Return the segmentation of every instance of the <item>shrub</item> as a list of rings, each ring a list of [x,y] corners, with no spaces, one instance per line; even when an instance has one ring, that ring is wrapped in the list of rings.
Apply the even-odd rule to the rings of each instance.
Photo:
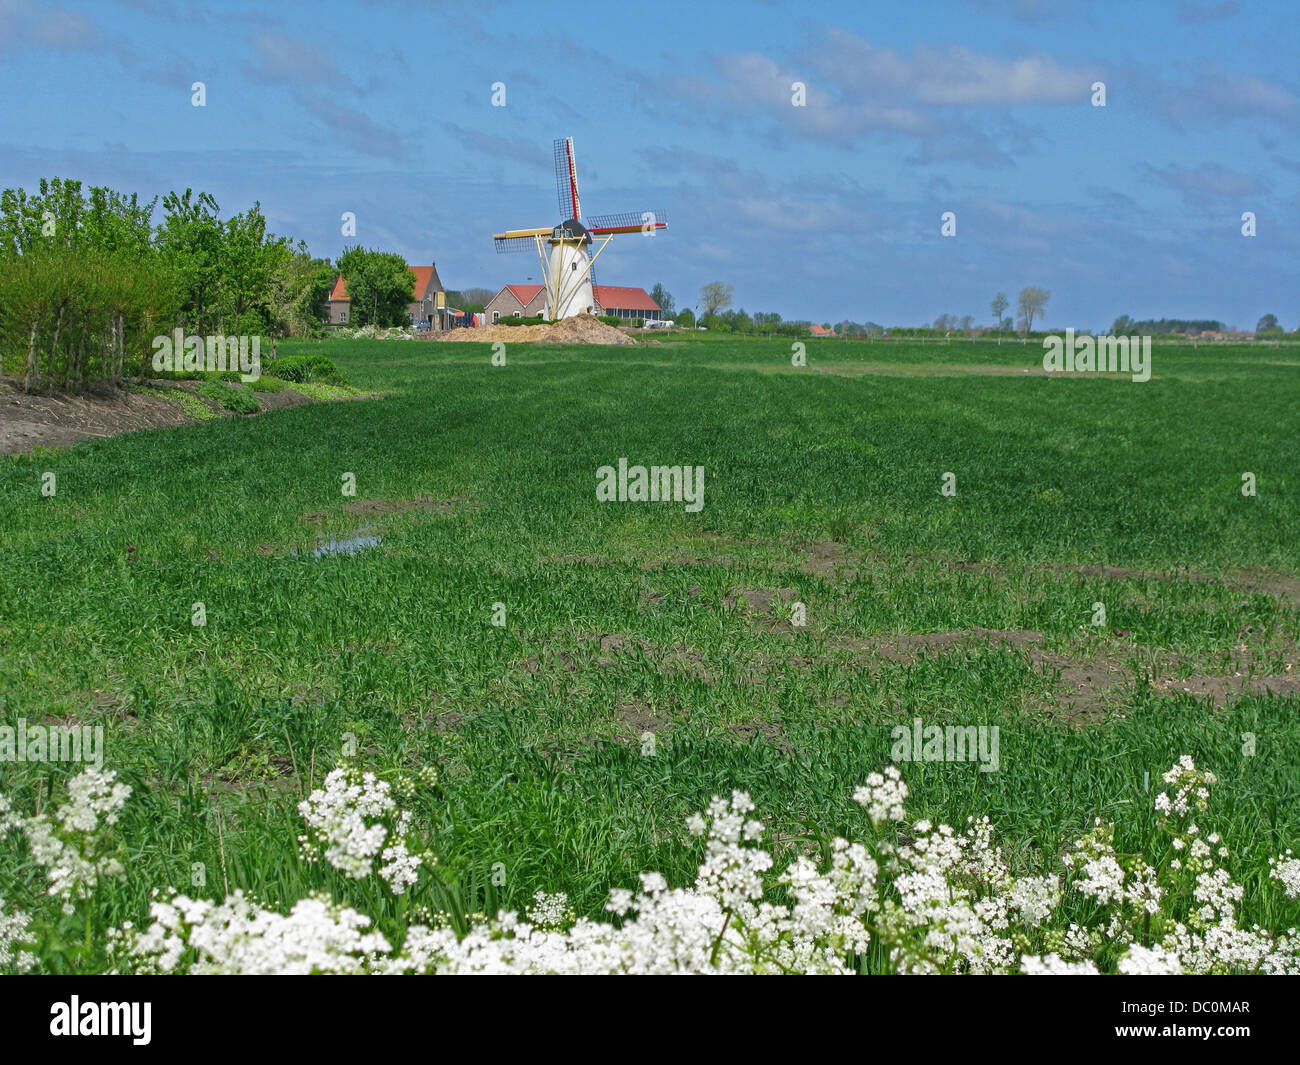
[[[304,383],[310,381],[319,381],[343,384],[343,379],[334,362],[325,356],[317,355],[296,355],[279,358],[265,365],[265,374],[294,383]]]
[[[195,390],[200,394],[219,403],[222,407],[240,414],[250,414],[260,410],[260,402],[254,394],[241,388],[232,388],[221,381],[211,380],[201,385]]]

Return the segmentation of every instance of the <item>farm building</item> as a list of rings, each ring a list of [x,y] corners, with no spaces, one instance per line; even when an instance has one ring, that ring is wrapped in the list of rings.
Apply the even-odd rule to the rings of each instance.
[[[438,293],[446,293],[436,270],[436,263],[425,266],[409,266],[415,277],[413,299],[407,310],[411,323],[427,322],[434,316]],[[339,273],[327,302],[329,324],[348,324],[350,303],[345,280]]]
[[[597,314],[628,319],[645,319],[656,320],[661,317],[661,308],[643,288],[601,285],[593,285]],[[542,314],[545,308],[546,295],[544,286],[533,284],[505,285],[484,307],[490,322],[496,322],[502,318],[519,317],[534,317]]]

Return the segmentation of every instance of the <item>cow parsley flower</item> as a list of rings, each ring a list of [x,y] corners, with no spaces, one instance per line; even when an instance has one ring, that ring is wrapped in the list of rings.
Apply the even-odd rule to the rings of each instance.
[[[372,956],[392,951],[383,935],[367,931],[371,918],[317,895],[298,900],[287,915],[266,910],[238,891],[219,903],[179,896],[154,902],[150,909],[152,923],[140,933],[125,928],[117,939],[140,972],[249,975],[268,974],[357,974],[365,972]]]
[[[63,913],[73,913],[73,902],[90,898],[100,881],[124,877],[124,867],[118,856],[119,842],[114,834],[104,831],[117,823],[119,814],[131,792],[130,786],[116,782],[114,772],[87,768],[67,783],[67,800],[55,808],[51,814],[43,813],[20,819],[32,858],[45,869],[50,882],[47,894],[63,900]],[[13,815],[6,815],[8,823],[13,824]]]
[[[1028,975],[1098,975],[1098,969],[1093,961],[1066,961],[1053,952],[1040,957],[1026,955],[1021,958],[1021,972]]]
[[[1270,859],[1270,877],[1278,880],[1281,884],[1286,897],[1293,899],[1300,898],[1300,859],[1292,858],[1292,852],[1289,848],[1283,855]]]
[[[17,910],[5,912],[5,899],[0,896],[0,970],[7,969],[15,973],[25,973],[35,967],[37,959],[29,948],[35,946],[31,929],[32,919],[29,915]]]
[[[365,879],[377,870],[394,895],[404,894],[408,887],[416,883],[424,856],[411,853],[407,844],[411,813],[398,808],[389,784],[370,773],[361,774],[340,767],[327,775],[323,788],[313,790],[298,808],[308,827],[308,834],[299,838],[307,860],[315,860],[314,845],[323,849],[327,863],[355,880]]]
[[[873,825],[879,826],[887,821],[901,822],[904,818],[904,803],[908,795],[908,788],[901,778],[901,774],[897,767],[890,765],[882,773],[873,773],[868,776],[866,785],[855,790],[853,797],[855,801],[866,808]]]
[[[1124,958],[1118,962],[1118,972],[1123,975],[1176,975],[1182,973],[1182,965],[1177,952],[1159,947],[1147,948],[1137,944],[1133,944]]]

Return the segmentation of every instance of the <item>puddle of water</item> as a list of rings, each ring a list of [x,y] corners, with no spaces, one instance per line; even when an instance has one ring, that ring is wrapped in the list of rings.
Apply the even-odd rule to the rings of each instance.
[[[353,556],[365,550],[379,546],[382,542],[382,537],[374,534],[372,529],[360,529],[354,536],[326,541],[318,540],[311,554],[317,558],[334,555]]]

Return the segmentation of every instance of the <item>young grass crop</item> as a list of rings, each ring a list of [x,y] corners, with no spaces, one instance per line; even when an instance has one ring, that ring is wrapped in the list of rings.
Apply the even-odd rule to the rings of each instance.
[[[94,441],[67,451],[0,459],[0,724],[65,720],[106,727],[105,765],[134,790],[119,819],[125,877],[95,887],[92,936],[71,926],[37,950],[40,970],[103,966],[106,929],[147,922],[151,889],[169,887],[218,902],[238,889],[281,913],[320,889],[395,934],[401,901],[300,855],[298,804],[344,763],[396,778],[436,765],[439,778],[402,801],[438,863],[429,906],[527,910],[536,892],[564,892],[577,915],[599,919],[611,891],[654,869],[676,887],[694,880],[700,852],[684,845],[684,819],[734,788],[750,793],[782,869],[810,833],[856,839],[861,819],[852,791],[894,758],[895,726],[998,726],[1001,768],[923,759],[901,766],[911,790],[908,817],[956,825],[988,815],[1016,875],[1047,876],[1098,816],[1116,824],[1116,850],[1149,854],[1167,842],[1153,804],[1162,776],[1182,753],[1217,773],[1215,829],[1231,844],[1240,920],[1278,931],[1300,923],[1300,905],[1279,893],[1267,863],[1300,840],[1300,732],[1294,726],[1300,548],[1295,539],[1298,395],[1293,370],[1255,347],[1156,345],[1152,381],[1045,378],[1035,345],[807,342],[808,366],[792,367],[788,342],[674,336],[670,343],[614,349],[510,346],[506,366],[493,366],[488,346],[361,340],[281,342],[282,358],[326,356],[357,389],[384,394],[367,404],[324,404]],[[596,501],[596,469],[619,460],[705,467],[705,507]],[[0,841],[0,898],[46,923],[64,921],[14,834]],[[0,763],[0,788],[20,811],[47,803],[80,766]],[[314,542],[365,528],[383,533],[379,547],[313,558]],[[1060,918],[1090,923],[1089,899],[1066,897]],[[39,492],[44,471],[58,478],[54,496]]]

